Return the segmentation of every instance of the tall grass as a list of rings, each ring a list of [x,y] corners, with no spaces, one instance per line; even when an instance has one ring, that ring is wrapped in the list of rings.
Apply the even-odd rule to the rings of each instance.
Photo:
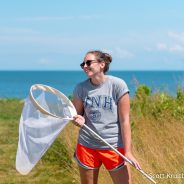
[[[161,184],[180,184],[184,183],[184,130],[184,91],[180,88],[179,88],[175,97],[173,97],[161,92],[153,95],[150,88],[146,86],[139,86],[133,99],[131,99],[131,115],[132,143],[133,153],[139,161],[143,169],[157,180]],[[15,183],[36,183],[40,184],[51,183],[55,184],[80,183],[79,175],[77,166],[73,159],[73,155],[78,134],[78,128],[72,124],[68,124],[66,128],[62,132],[51,147],[31,172],[26,176],[21,176],[15,169],[15,160],[18,138],[18,128],[19,120],[23,104],[24,103],[17,99],[2,99],[0,102],[0,183],[6,184]],[[138,171],[131,167],[133,184],[143,184],[150,183]],[[99,184],[112,184],[112,182],[107,171],[102,166],[99,178]]]
[[[184,183],[184,177],[180,179],[179,175],[182,175],[184,171],[184,159],[183,155],[184,151],[184,133],[183,135],[184,127],[184,91],[181,90],[181,88],[178,89],[176,97],[172,97],[165,93],[161,93],[151,94],[151,89],[144,85],[139,87],[134,98],[131,103],[131,112],[132,134],[133,150],[136,156],[140,162],[143,168],[149,173],[160,183],[174,184],[177,183],[177,184]],[[146,183],[146,180],[141,177],[139,173],[132,169],[133,175],[133,179],[136,184]]]

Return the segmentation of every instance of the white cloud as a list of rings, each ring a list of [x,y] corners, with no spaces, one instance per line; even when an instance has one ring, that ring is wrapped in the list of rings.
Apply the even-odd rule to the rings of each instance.
[[[163,43],[158,43],[156,47],[157,47],[158,50],[167,50],[168,49],[167,44]]]
[[[173,53],[184,53],[184,46],[177,44],[171,45],[164,43],[158,43],[156,46],[156,48],[160,51],[165,51]]]
[[[112,55],[113,53],[113,51],[109,49],[102,49],[103,52],[107,53]]]
[[[38,32],[32,29],[26,28],[22,28],[8,27],[0,27],[0,34],[15,34],[13,33],[20,34],[26,34],[24,33],[29,34],[37,34]]]
[[[119,59],[130,59],[135,57],[135,55],[126,49],[120,48],[121,47],[117,47],[113,49],[108,49],[104,48],[99,50],[103,50],[102,51],[107,53],[111,55],[112,55],[113,59],[115,57]]]
[[[129,51],[125,49],[119,48],[120,47],[116,48],[115,47],[114,53],[115,57],[122,59],[129,59],[134,57],[134,54]]]
[[[153,48],[147,46],[143,48],[145,49],[143,50],[149,51],[147,52],[152,52],[153,50]]]
[[[179,33],[173,32],[168,32],[167,34],[168,38],[164,43],[162,42],[156,44],[156,46],[157,50],[162,51],[164,51],[172,53],[178,53],[183,54],[184,52],[184,32]]]
[[[168,32],[168,36],[171,38],[173,38],[178,41],[183,42],[184,42],[184,32],[178,33],[172,32]]]
[[[42,16],[40,17],[28,17],[18,18],[15,20],[22,21],[60,21],[63,20],[61,21],[66,20],[70,20],[74,18],[73,16],[69,16],[59,17],[54,17]]]
[[[31,17],[26,17],[16,18],[17,21],[61,21],[76,20],[89,20],[98,18],[100,16],[94,15],[83,15],[79,16],[47,16]]]
[[[177,52],[184,53],[184,46],[178,45],[177,44],[175,45],[171,47],[170,46],[170,51],[173,52]]]
[[[47,65],[47,66],[52,64],[52,61],[46,58],[41,58],[38,62],[39,65]]]
[[[3,43],[20,44],[33,44],[31,43],[38,44],[50,45],[55,44],[65,44],[69,42],[69,43],[73,41],[69,38],[55,37],[47,37],[35,35],[16,35],[14,36],[0,36],[0,41],[1,45]]]
[[[134,54],[132,53],[126,49],[120,48],[121,47],[116,47],[116,48],[109,50],[111,49],[102,49],[102,51],[110,54],[114,57],[121,59],[127,59],[134,58]]]

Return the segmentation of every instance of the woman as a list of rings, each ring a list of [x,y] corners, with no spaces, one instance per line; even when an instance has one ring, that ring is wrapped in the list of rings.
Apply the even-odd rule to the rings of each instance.
[[[87,125],[109,143],[117,149],[134,163],[135,167],[140,168],[140,166],[132,154],[131,149],[131,131],[129,119],[130,104],[129,99],[129,91],[126,84],[123,80],[116,77],[106,75],[106,73],[112,60],[111,56],[109,54],[98,51],[89,51],[84,58],[84,62],[80,65],[81,67],[88,77],[88,79],[78,84],[74,91],[74,98],[73,103],[77,111],[78,115],[74,117],[74,124],[81,127],[79,134],[77,147],[75,154],[75,158],[78,162],[81,180],[81,184],[97,184],[100,165],[103,163],[106,168],[109,172],[114,184],[131,184],[130,171],[128,166],[121,157],[83,127],[84,122]]]

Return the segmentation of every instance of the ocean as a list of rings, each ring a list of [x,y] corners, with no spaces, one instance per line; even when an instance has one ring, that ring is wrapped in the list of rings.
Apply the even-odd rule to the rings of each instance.
[[[76,84],[83,80],[87,78],[84,72],[80,71],[0,71],[0,98],[16,98],[23,99],[28,96],[31,85],[36,84],[42,84],[49,85],[63,92],[66,96],[72,95],[73,90]],[[153,93],[160,91],[162,92],[166,92],[171,95],[175,97],[178,86],[182,87],[184,90],[184,71],[112,71],[107,74],[122,78],[127,84],[130,90],[130,95],[132,98],[135,94],[136,89],[138,85],[142,84],[146,85],[151,88]]]

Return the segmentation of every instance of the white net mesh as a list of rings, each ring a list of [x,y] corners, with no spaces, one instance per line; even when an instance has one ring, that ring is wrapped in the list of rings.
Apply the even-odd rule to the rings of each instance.
[[[31,170],[36,164],[47,150],[65,126],[70,120],[64,119],[60,119],[50,116],[44,114],[39,111],[33,104],[29,97],[25,101],[24,107],[21,116],[19,127],[19,139],[16,158],[16,168],[20,173],[24,175],[28,174]],[[38,95],[34,94],[37,102],[48,111],[58,116],[66,118],[67,117],[73,117],[75,114],[75,110],[72,111],[72,108],[62,101],[62,99],[57,97],[57,96],[50,93],[43,91],[39,91]],[[38,93],[37,89],[35,92]]]

